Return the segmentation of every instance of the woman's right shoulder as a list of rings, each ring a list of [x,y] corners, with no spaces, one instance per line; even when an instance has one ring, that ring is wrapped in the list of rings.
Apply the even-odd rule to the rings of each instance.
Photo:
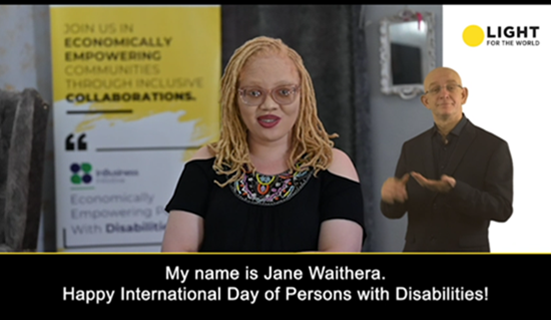
[[[215,160],[214,153],[210,150],[209,150],[208,146],[204,146],[195,152],[185,163],[183,167],[182,177],[185,176],[193,176],[192,180],[197,178],[196,174],[202,176],[206,175],[210,177],[212,173],[212,167]]]
[[[194,154],[190,160],[190,161],[195,160],[204,160],[211,159],[215,157],[215,155],[211,149],[207,146],[203,146]]]

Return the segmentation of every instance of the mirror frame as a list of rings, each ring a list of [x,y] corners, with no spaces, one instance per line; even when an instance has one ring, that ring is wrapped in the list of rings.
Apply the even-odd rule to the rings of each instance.
[[[411,85],[393,85],[391,65],[391,55],[389,29],[390,25],[398,23],[412,21],[404,19],[405,10],[398,15],[384,18],[380,23],[380,54],[381,76],[381,91],[387,95],[398,94],[403,100],[408,100],[420,95],[424,94],[424,88],[423,83]],[[432,70],[436,68],[436,56],[435,33],[435,20],[433,12],[420,12],[427,27],[427,56],[422,57],[428,59],[428,70],[423,70],[423,78]]]

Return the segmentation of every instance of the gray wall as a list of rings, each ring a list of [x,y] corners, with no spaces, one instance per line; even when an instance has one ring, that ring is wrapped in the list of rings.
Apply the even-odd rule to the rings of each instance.
[[[26,88],[36,88],[45,101],[52,105],[50,26],[49,5],[0,5],[0,89],[21,91]],[[43,211],[39,238],[38,251],[55,251],[55,198],[54,167],[52,109],[50,109],[50,116],[48,126],[48,135],[46,139],[46,149],[43,188]]]
[[[403,248],[407,221],[407,215],[398,220],[390,220],[383,216],[378,206],[381,198],[380,188],[387,178],[393,176],[403,143],[432,126],[433,120],[431,112],[422,105],[419,97],[409,100],[402,100],[398,95],[390,96],[382,94],[380,88],[380,74],[379,51],[380,43],[379,22],[385,17],[397,15],[405,6],[369,5],[365,13],[365,19],[371,23],[366,28],[366,45],[368,49],[370,93],[372,145],[373,158],[373,179],[375,188],[373,197],[375,204],[375,212],[371,247],[373,251],[384,251],[401,252]],[[420,12],[431,12],[435,14],[436,30],[436,66],[442,66],[442,5],[409,5],[408,8]]]
[[[372,5],[366,12],[365,18],[372,23],[366,27],[367,47],[370,62],[368,66],[371,96],[370,100],[372,123],[373,158],[374,163],[373,174],[374,184],[377,188],[373,191],[376,204],[380,201],[380,187],[387,178],[393,175],[402,143],[430,127],[433,122],[430,112],[424,108],[419,99],[403,100],[396,96],[385,96],[380,91],[379,36],[379,22],[383,17],[396,15],[404,6]],[[36,88],[47,102],[52,103],[50,30],[49,7],[45,5],[0,5],[0,88],[20,90],[29,87]],[[50,117],[48,132],[43,190],[43,221],[39,243],[39,251],[55,251],[55,191],[52,122]],[[407,217],[397,220],[389,220],[382,216],[379,209],[375,206],[373,233],[371,248],[375,251],[401,251],[403,247]],[[442,6],[419,6],[409,5],[412,10],[433,12],[436,17],[437,66],[442,66]]]

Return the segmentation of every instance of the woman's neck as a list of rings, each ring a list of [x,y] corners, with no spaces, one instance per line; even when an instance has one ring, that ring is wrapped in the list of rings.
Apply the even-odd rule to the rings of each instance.
[[[270,142],[261,142],[249,140],[249,154],[252,162],[255,167],[257,172],[269,175],[279,174],[288,170],[287,160],[289,156],[289,149],[290,143],[286,140]]]

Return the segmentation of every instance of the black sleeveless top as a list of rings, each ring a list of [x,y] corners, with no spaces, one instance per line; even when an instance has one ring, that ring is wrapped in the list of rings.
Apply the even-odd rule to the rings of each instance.
[[[272,176],[257,174],[247,174],[239,180],[222,188],[215,184],[214,179],[221,183],[226,181],[226,177],[217,175],[213,169],[214,158],[202,160],[193,160],[187,163],[179,180],[174,195],[165,208],[167,212],[174,210],[182,210],[201,216],[204,220],[204,236],[200,251],[205,252],[284,252],[317,251],[321,222],[332,219],[344,219],[356,222],[364,229],[363,204],[361,188],[359,183],[333,174],[328,171],[321,171],[315,177],[312,170],[295,173],[284,173]]]

